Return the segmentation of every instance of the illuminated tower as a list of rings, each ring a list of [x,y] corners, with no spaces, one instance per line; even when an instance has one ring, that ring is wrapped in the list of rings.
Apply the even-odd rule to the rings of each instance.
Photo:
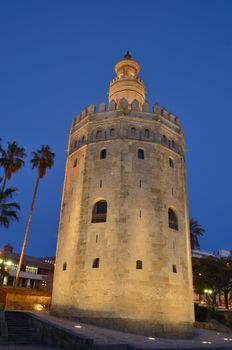
[[[189,334],[193,320],[193,301],[188,209],[186,188],[185,149],[184,137],[178,118],[156,104],[151,109],[145,98],[144,82],[138,77],[140,65],[127,53],[123,60],[117,63],[115,67],[116,76],[110,84],[109,95],[109,104],[101,103],[97,112],[95,106],[91,105],[79,114],[73,121],[70,133],[59,228],[52,305],[52,313],[77,317],[82,320],[111,325],[117,328],[150,335],[177,334]]]

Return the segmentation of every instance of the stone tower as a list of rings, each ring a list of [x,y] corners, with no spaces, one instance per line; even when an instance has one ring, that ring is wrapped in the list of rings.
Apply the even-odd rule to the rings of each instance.
[[[185,142],[179,119],[156,103],[151,110],[145,99],[144,82],[138,77],[140,65],[127,53],[122,61],[118,62],[115,67],[116,76],[110,83],[108,108],[105,103],[101,103],[97,112],[95,106],[91,105],[80,113],[73,121],[69,137],[68,149],[61,209],[52,304],[52,313],[72,316],[84,320],[112,326],[119,329],[134,331],[149,335],[168,335],[188,334],[191,330],[193,319],[193,301],[188,208],[186,186]]]

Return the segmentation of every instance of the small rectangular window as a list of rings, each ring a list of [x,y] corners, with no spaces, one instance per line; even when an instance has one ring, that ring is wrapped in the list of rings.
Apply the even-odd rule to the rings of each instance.
[[[76,158],[73,163],[73,168],[77,166],[77,158]]]
[[[177,273],[177,270],[176,265],[173,265],[172,267],[173,273]]]
[[[137,260],[136,263],[136,269],[142,269],[143,268],[142,265],[142,261],[141,260]]]

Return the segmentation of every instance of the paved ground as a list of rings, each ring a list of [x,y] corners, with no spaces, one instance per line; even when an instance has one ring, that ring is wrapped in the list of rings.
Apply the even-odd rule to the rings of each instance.
[[[40,347],[41,346],[27,345],[0,345],[0,350],[53,350],[57,349],[53,347],[48,347],[44,346]]]
[[[137,348],[146,349],[202,349],[206,348],[217,349],[232,349],[232,333],[222,333],[200,329],[195,329],[193,339],[189,340],[180,340],[157,338],[153,338],[127,333],[91,325],[55,317],[45,313],[34,313],[38,317],[64,328],[74,331],[79,335],[84,335],[90,338],[94,339],[94,345],[111,345],[128,344]],[[26,350],[41,349],[33,347],[25,347]],[[19,347],[17,348],[12,347],[12,350],[15,349],[19,350],[24,349]]]

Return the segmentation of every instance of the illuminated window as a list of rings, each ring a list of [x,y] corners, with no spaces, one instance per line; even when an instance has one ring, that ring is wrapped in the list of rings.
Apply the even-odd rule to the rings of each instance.
[[[172,265],[172,269],[173,273],[177,273],[177,270],[176,265]]]
[[[77,158],[76,158],[73,163],[73,168],[77,166]]]
[[[174,168],[174,162],[172,158],[170,156],[169,159],[169,166],[173,168]]]
[[[100,153],[100,159],[105,159],[107,156],[107,150],[106,149],[102,149]]]
[[[143,268],[142,265],[142,261],[141,260],[137,260],[136,263],[136,269],[142,269]]]
[[[38,268],[31,266],[26,266],[26,270],[24,271],[36,274],[38,273]]]
[[[99,258],[95,258],[93,261],[92,268],[99,268],[100,264],[100,259]]]
[[[144,159],[144,151],[142,149],[138,149],[137,155],[138,159]]]
[[[149,138],[150,137],[150,133],[148,129],[146,129],[145,132],[145,138]]]
[[[176,212],[171,208],[170,209],[169,207],[168,212],[169,228],[171,228],[175,230],[178,230],[178,221]]]
[[[95,204],[93,208],[92,217],[92,223],[102,222],[106,222],[107,216],[107,202],[105,200],[101,200],[96,203]]]
[[[63,271],[66,271],[67,269],[67,262],[64,262],[63,265]]]
[[[131,128],[131,136],[135,137],[136,135],[136,129],[135,128]]]

